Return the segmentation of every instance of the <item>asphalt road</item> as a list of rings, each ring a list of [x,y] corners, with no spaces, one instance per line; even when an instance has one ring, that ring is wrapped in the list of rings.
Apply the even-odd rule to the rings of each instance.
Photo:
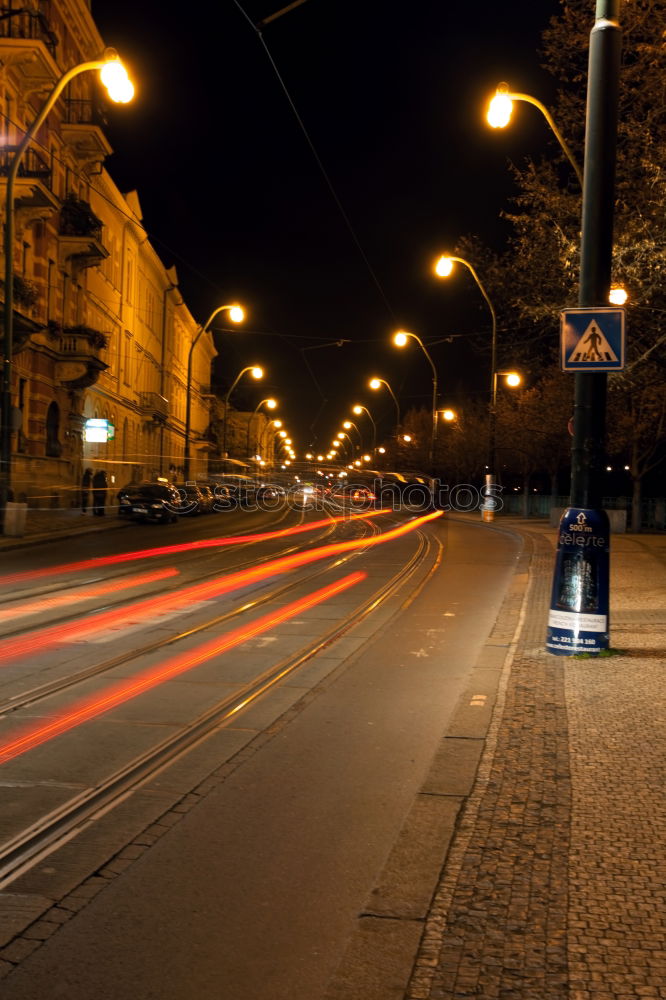
[[[151,780],[142,795],[156,799],[175,787],[184,794],[215,767],[223,746],[229,763],[159,829],[135,837],[106,886],[1,982],[4,1000],[35,998],[201,1000],[319,1000],[344,951],[359,913],[393,845],[500,606],[520,549],[516,537],[477,525],[440,519],[427,529],[443,543],[443,560],[424,588],[403,608],[408,592],[384,612],[379,628],[368,619],[361,633],[317,654],[306,675],[276,688],[186,758]],[[48,864],[59,866],[57,853]]]

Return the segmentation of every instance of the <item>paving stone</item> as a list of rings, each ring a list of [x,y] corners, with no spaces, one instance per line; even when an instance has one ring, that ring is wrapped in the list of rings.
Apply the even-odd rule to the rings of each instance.
[[[622,536],[612,563],[612,617],[628,624],[618,631],[623,653],[611,658],[554,657],[542,651],[554,557],[551,533],[522,527],[533,548],[528,601],[513,657],[500,675],[498,696],[473,787],[465,802],[448,858],[427,921],[406,1000],[451,1000],[468,995],[491,1000],[637,1000],[641,997],[666,997],[665,929],[666,897],[663,859],[666,854],[666,802],[662,790],[666,761],[666,686],[663,682],[663,653],[666,637],[666,575],[663,562],[640,542]],[[506,600],[491,639],[511,643],[514,634],[508,623],[518,610],[519,588]]]

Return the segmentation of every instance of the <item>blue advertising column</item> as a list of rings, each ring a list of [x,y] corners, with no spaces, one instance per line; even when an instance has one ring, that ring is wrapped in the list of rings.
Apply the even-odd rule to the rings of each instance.
[[[571,655],[582,652],[597,654],[609,648],[609,567],[610,533],[608,515],[602,510],[568,507],[560,521],[556,560],[547,630],[546,647],[549,652],[558,655]]]

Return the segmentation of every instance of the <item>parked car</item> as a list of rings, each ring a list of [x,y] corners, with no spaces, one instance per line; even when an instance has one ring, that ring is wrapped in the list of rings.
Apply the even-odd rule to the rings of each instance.
[[[198,486],[203,496],[204,500],[203,513],[213,513],[214,511],[215,496],[213,490],[210,485],[203,483],[197,483]]]
[[[216,500],[215,510],[231,510],[256,504],[258,493],[260,487],[254,479],[248,476],[240,475],[215,474],[210,476],[209,483],[213,488]]]
[[[174,488],[178,491],[182,502],[181,516],[195,516],[212,511],[213,507],[213,502],[212,493],[204,486],[192,482],[183,484],[174,484]]]
[[[135,520],[165,523],[176,521],[183,508],[182,500],[178,490],[168,483],[154,482],[143,482],[141,483],[129,483],[118,491],[117,497],[119,505],[119,516],[128,517]]]

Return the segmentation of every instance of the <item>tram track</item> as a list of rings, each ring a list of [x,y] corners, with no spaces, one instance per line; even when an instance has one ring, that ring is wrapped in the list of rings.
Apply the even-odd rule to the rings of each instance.
[[[221,625],[229,624],[241,616],[286,596],[304,583],[312,582],[329,572],[333,565],[341,565],[358,556],[362,550],[340,558],[336,557],[332,564],[323,566],[308,575],[273,588],[269,592],[245,602],[238,607],[199,623],[193,627],[136,648],[130,653],[123,653],[71,675],[39,686],[0,703],[0,717],[5,717],[21,709],[32,706],[45,699],[64,692],[82,682],[101,675],[140,658],[166,649],[187,638]],[[267,560],[274,559],[276,555],[269,555],[262,559],[254,560],[251,565],[259,565]],[[283,551],[282,555],[298,550],[300,546],[292,546]],[[370,528],[375,535],[379,533],[378,525],[371,523]],[[206,576],[219,576],[219,570]],[[313,540],[310,544],[314,545],[317,540]]]
[[[299,550],[305,546],[310,547],[319,544],[336,530],[338,523],[332,518],[330,525],[321,528],[317,535],[306,540],[264,555],[238,562],[233,562],[225,567],[225,572],[238,571],[253,565],[257,565]],[[131,581],[136,572],[134,568],[122,573],[114,573],[111,577],[105,576],[90,578],[75,584],[68,583],[67,588],[73,591],[81,588],[110,582]],[[50,599],[66,590],[61,582],[29,593],[29,601],[36,601],[42,597]],[[2,643],[7,640],[31,631],[35,627],[27,624],[0,632],[0,659]],[[261,543],[262,537],[258,536],[251,541],[246,541],[227,547],[222,546],[216,551],[234,555],[241,549]],[[188,578],[190,583],[194,584],[216,578],[221,574],[219,565],[206,573],[190,574]],[[73,611],[50,620],[49,624],[54,627],[75,620],[81,616],[82,611]],[[0,600],[0,610],[10,611],[17,601],[26,601],[26,595],[22,593],[16,596],[7,596]],[[160,592],[176,591],[183,586],[183,579],[175,578],[171,587],[161,587]],[[119,608],[136,599],[128,596],[113,602],[113,607]],[[153,554],[166,559],[169,555],[168,551],[163,554],[153,551]],[[265,542],[279,541],[268,537]],[[206,549],[206,555],[210,557],[211,549]],[[195,549],[191,550],[195,556],[200,553]],[[86,600],[85,595],[81,595],[81,600]],[[94,612],[83,612],[83,614],[94,614]],[[106,603],[105,608],[112,606]],[[232,539],[236,536],[228,536]]]
[[[4,888],[98,817],[107,812],[165,767],[192,748],[288,676],[295,673],[324,648],[331,645],[409,583],[425,562],[433,546],[431,538],[421,528],[413,532],[417,547],[399,570],[332,626],[284,659],[276,662],[145,752],[118,768],[93,787],[85,789],[48,814],[37,819],[0,847],[0,889]],[[358,555],[355,551],[280,589],[282,595],[308,584]],[[273,592],[217,619],[219,623],[276,600],[278,591]],[[210,627],[210,622],[153,647],[173,645],[178,639]],[[418,587],[419,591],[439,564],[441,545],[438,541],[440,552]],[[300,611],[316,598],[317,592],[297,603]],[[48,697],[45,691],[39,697]]]

